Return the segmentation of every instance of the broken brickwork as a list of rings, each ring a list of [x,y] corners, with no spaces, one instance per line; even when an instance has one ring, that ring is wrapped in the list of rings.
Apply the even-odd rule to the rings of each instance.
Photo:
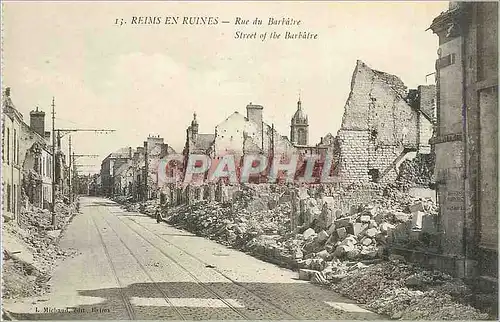
[[[342,124],[337,136],[340,156],[338,167],[340,177],[343,182],[379,182],[383,183],[394,182],[397,177],[399,165],[405,160],[414,158],[419,153],[430,154],[430,146],[428,142],[432,135],[433,127],[433,119],[429,115],[434,115],[435,93],[435,86],[420,86],[418,90],[412,91],[410,97],[405,85],[398,77],[372,69],[362,62],[358,60],[353,74],[350,94],[346,104]]]

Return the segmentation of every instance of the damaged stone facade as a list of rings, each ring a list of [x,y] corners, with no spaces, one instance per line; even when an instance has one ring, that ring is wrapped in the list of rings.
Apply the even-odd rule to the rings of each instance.
[[[52,148],[50,144],[50,132],[45,132],[45,112],[37,110],[31,111],[29,125],[23,120],[23,116],[16,108],[11,98],[11,89],[6,87],[3,98],[2,129],[2,180],[4,192],[3,213],[18,219],[21,212],[29,204],[36,207],[49,209],[52,202],[52,174],[53,168]]]
[[[346,103],[341,128],[337,133],[339,161],[338,167],[341,182],[375,182],[386,183],[396,181],[399,165],[405,160],[414,158],[417,153],[428,154],[430,150],[429,140],[432,136],[433,130],[432,116],[435,102],[432,98],[435,93],[435,86],[421,86],[410,96],[405,85],[398,77],[372,69],[363,62],[358,60],[352,78],[350,95]]]
[[[159,162],[168,155],[174,154],[175,150],[168,144],[164,143],[164,138],[157,136],[149,136],[145,142],[145,151],[147,151],[147,167],[146,171],[147,175],[147,192],[148,198],[157,198],[161,187],[160,187],[158,175],[158,170]]]
[[[100,178],[101,182],[100,187],[96,182],[95,184],[100,193],[109,196],[127,196],[135,200],[143,200],[151,198],[157,198],[161,188],[159,184],[158,173],[158,166],[161,159],[175,152],[169,144],[164,143],[164,138],[157,136],[148,136],[143,145],[136,148],[128,147],[120,149],[106,157],[101,164],[101,169]]]
[[[287,137],[283,136],[274,129],[274,127],[268,124],[263,121],[263,106],[257,105],[251,103],[246,106],[247,113],[247,117],[237,112],[235,112],[222,122],[216,126],[215,130],[216,134],[214,143],[213,156],[221,156],[230,153],[238,156],[242,156],[246,154],[258,154],[262,153],[268,155],[272,154],[279,157],[289,156],[297,151],[294,146]]]
[[[2,211],[3,215],[12,218],[18,217],[21,203],[22,161],[20,158],[20,136],[23,120],[21,115],[14,106],[10,97],[10,88],[6,88],[3,98],[2,129],[2,187],[3,185]]]
[[[436,179],[440,211],[441,253],[454,261],[455,268],[464,276],[481,276],[497,285],[498,265],[498,146],[496,138],[498,131],[498,2],[451,2],[448,10],[434,19],[430,28],[439,38],[438,57],[436,61],[436,75],[438,91],[437,108],[437,116],[438,124],[435,136],[432,140],[436,155]]]
[[[214,137],[215,139],[215,134],[208,133],[210,134],[199,133],[199,126],[198,122],[196,118],[196,113],[193,114],[193,119],[190,126],[186,130],[186,141],[185,146],[183,152],[184,156],[191,154],[209,154],[213,147]]]

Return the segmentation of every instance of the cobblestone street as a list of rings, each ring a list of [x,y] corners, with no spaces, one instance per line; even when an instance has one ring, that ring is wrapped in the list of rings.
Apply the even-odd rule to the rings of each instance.
[[[377,315],[366,310],[333,292],[297,279],[296,273],[261,261],[245,254],[169,226],[164,223],[160,224],[144,214],[126,212],[113,202],[99,198],[82,198],[81,205],[82,214],[75,217],[61,241],[62,247],[77,249],[78,255],[61,263],[55,271],[51,280],[52,292],[42,297],[4,301],[5,308],[17,319],[218,319],[375,319]]]

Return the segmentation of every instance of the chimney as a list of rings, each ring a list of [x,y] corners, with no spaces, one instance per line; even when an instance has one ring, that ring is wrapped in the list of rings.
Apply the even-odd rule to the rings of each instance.
[[[263,144],[262,140],[263,136],[263,107],[260,105],[254,105],[250,102],[251,103],[246,106],[247,112],[247,119],[257,125],[257,141],[259,145]]]
[[[6,97],[10,97],[10,87],[7,87],[5,90],[5,95]]]
[[[133,148],[129,147],[129,159],[132,159],[132,149]]]
[[[31,111],[30,114],[30,126],[31,130],[32,130],[40,135],[40,136],[45,137],[45,122],[44,117],[45,119],[45,114],[43,111],[39,111],[37,106],[35,111]]]

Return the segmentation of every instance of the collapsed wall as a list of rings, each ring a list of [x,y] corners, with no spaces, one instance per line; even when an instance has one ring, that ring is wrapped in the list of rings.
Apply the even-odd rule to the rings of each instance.
[[[418,187],[431,187],[434,183],[434,176],[435,156],[434,152],[429,154],[420,154],[412,160],[407,160],[403,162],[399,168],[398,178],[397,176],[396,182],[399,188],[405,190],[409,188]]]
[[[425,117],[409,98],[407,88],[398,77],[372,69],[363,62],[358,60],[352,78],[350,95],[346,103],[341,128],[338,132],[339,150],[340,154],[339,167],[340,178],[344,182],[379,182],[383,183],[394,182],[398,175],[398,168],[403,161],[415,157],[417,153],[430,153],[420,149],[422,142],[428,139],[422,137],[422,133],[432,133],[432,121]],[[421,100],[424,104],[423,108],[430,109],[426,100]],[[422,85],[418,91],[428,88]]]

